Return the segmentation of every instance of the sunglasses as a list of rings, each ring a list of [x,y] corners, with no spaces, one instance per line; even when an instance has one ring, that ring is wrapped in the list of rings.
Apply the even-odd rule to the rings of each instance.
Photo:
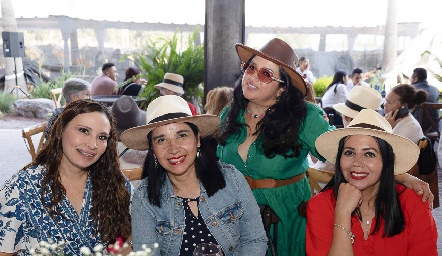
[[[273,81],[277,81],[281,83],[283,83],[285,82],[273,76],[273,72],[272,71],[265,68],[258,68],[255,64],[251,63],[243,63],[242,66],[242,71],[246,74],[251,76],[252,75],[256,72],[257,72],[259,81],[260,81],[267,84]]]

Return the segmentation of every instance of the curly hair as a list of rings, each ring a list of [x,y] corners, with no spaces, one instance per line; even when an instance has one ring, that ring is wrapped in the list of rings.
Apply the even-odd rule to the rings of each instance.
[[[299,128],[301,124],[305,119],[307,111],[306,104],[304,100],[304,96],[301,91],[291,84],[291,80],[285,71],[281,68],[279,68],[280,77],[283,82],[279,83],[279,87],[285,87],[285,91],[281,95],[275,104],[270,107],[266,112],[264,117],[258,122],[255,134],[259,134],[264,137],[262,148],[264,153],[268,158],[272,158],[277,155],[281,155],[285,157],[294,157],[299,156],[301,146],[298,142],[299,132]],[[235,134],[239,134],[240,130],[244,125],[238,119],[239,115],[245,110],[249,101],[244,97],[242,89],[242,76],[236,82],[233,99],[226,117],[225,123],[217,130],[216,137],[220,145],[225,145],[229,137]]]
[[[51,217],[55,220],[55,215],[59,214],[64,218],[60,208],[60,203],[66,195],[66,191],[64,187],[61,183],[61,177],[59,168],[63,157],[62,136],[67,125],[77,116],[81,114],[97,112],[102,113],[106,116],[111,125],[111,129],[107,143],[107,148],[101,157],[93,164],[88,168],[88,173],[92,183],[93,192],[92,195],[92,207],[91,211],[94,222],[103,241],[109,241],[115,238],[120,234],[126,237],[130,235],[131,229],[131,223],[129,210],[130,198],[130,193],[126,187],[126,180],[121,171],[119,165],[117,149],[117,142],[115,126],[115,121],[107,107],[97,102],[90,100],[77,100],[68,105],[63,111],[54,124],[50,136],[32,164],[41,164],[45,166],[47,170],[42,179],[42,185],[41,202],[47,207]],[[52,197],[50,202],[45,202],[44,195],[52,190]]]

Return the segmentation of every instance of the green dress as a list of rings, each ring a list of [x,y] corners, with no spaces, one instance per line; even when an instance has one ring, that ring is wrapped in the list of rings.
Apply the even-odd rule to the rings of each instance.
[[[246,162],[244,162],[238,152],[238,146],[244,142],[247,136],[247,132],[245,126],[241,127],[240,134],[234,134],[229,137],[225,146],[218,145],[217,154],[221,161],[234,165],[239,171],[253,179],[264,179],[268,178],[277,179],[286,179],[305,172],[308,168],[308,163],[307,156],[309,151],[319,159],[324,160],[317,152],[315,148],[315,141],[318,136],[327,131],[335,128],[329,125],[322,115],[322,110],[313,104],[307,103],[307,113],[305,121],[301,123],[300,129],[299,142],[301,145],[300,157],[286,158],[278,154],[273,158],[267,158],[258,146],[263,144],[261,135],[251,145],[248,152]],[[305,239],[306,219],[300,216],[297,209],[298,205],[303,201],[309,200],[311,196],[308,179],[304,179],[296,183],[281,187],[265,189],[254,189],[253,193],[257,201],[258,205],[269,205],[279,217],[281,221],[277,226],[278,230],[277,239],[277,249],[278,255],[305,255]],[[225,120],[228,110],[226,107],[221,114],[222,123]],[[241,123],[245,124],[243,112],[242,110],[238,118]]]

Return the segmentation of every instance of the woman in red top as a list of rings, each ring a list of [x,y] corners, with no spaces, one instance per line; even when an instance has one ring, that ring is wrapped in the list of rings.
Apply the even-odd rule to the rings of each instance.
[[[346,128],[325,133],[316,139],[316,147],[319,153],[336,166],[335,178],[328,184],[324,190],[309,201],[307,212],[307,234],[306,243],[308,255],[427,255],[437,255],[437,229],[427,202],[423,204],[420,197],[413,191],[395,183],[394,175],[405,173],[416,163],[419,155],[419,148],[411,141],[398,135],[392,134],[392,129],[388,122],[375,111],[364,108]]]

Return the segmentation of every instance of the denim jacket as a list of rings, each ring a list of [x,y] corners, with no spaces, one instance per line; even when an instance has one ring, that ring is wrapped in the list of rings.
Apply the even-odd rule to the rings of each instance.
[[[267,239],[256,201],[243,175],[231,165],[219,162],[226,181],[226,187],[218,191],[209,198],[201,182],[200,184],[201,192],[200,196],[199,211],[208,228],[226,255],[265,255],[267,247]],[[131,208],[133,247],[134,251],[141,251],[143,244],[152,249],[155,242],[160,246],[155,250],[155,255],[179,255],[185,226],[185,212],[182,202],[174,193],[168,177],[161,189],[161,208],[150,204],[147,195],[147,177],[140,184],[136,189],[133,196]]]

